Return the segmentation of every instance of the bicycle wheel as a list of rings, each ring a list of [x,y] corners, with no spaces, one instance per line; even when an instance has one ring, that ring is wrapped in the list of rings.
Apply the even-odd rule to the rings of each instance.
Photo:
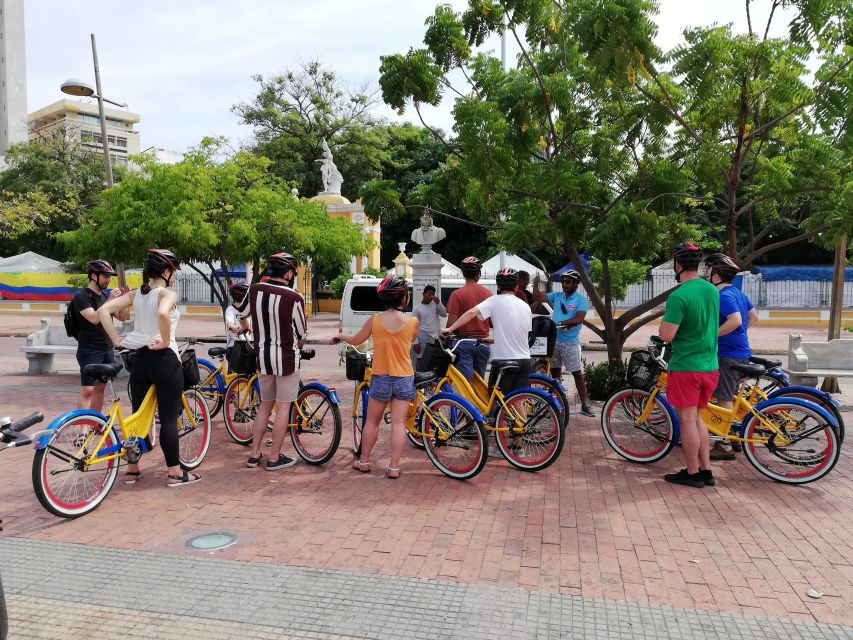
[[[488,444],[483,423],[475,418],[471,413],[458,399],[451,397],[433,398],[426,400],[427,410],[422,410],[416,421],[418,432],[428,434],[422,437],[426,452],[432,463],[444,474],[456,479],[470,479],[477,475],[485,466],[488,452]]]
[[[641,463],[650,463],[664,458],[672,449],[675,443],[674,424],[671,416],[659,394],[654,399],[654,405],[649,415],[642,424],[635,424],[637,418],[641,415],[649,400],[650,392],[634,388],[626,388],[616,392],[606,402],[601,413],[601,423],[602,431],[607,442],[620,456],[630,461]]]
[[[366,421],[369,389],[369,384],[356,388],[356,396],[354,399],[354,412],[352,418],[353,442],[352,450],[355,455],[360,455],[361,442],[363,429]]]
[[[787,386],[787,383],[779,377],[769,372],[766,372],[760,376],[758,380],[758,386],[766,395],[776,390]],[[753,380],[750,382],[754,382],[754,378]]]
[[[544,375],[549,376],[549,364],[547,359],[542,357],[534,358],[530,373]]]
[[[179,455],[181,467],[186,470],[192,470],[198,467],[204,458],[209,448],[211,439],[211,420],[206,397],[196,389],[190,389],[183,392],[186,404],[181,413],[178,423],[179,447]],[[192,417],[192,421],[187,413],[187,406]]]
[[[825,393],[816,389],[800,388],[783,388],[773,397],[778,398],[795,398],[804,400],[817,405],[823,409],[835,419],[837,427],[834,430],[840,447],[843,443],[845,430],[844,420],[838,407],[826,397]]]
[[[225,382],[222,376],[218,369],[210,362],[199,358],[198,363],[200,384],[196,387],[205,400],[212,420],[221,410],[224,403]]]
[[[297,453],[309,464],[319,465],[329,461],[334,455],[340,443],[342,428],[339,408],[331,399],[328,393],[318,388],[308,387],[301,390],[295,403],[291,403],[289,419],[291,438]]]
[[[260,397],[258,386],[250,382],[248,378],[238,377],[229,384],[225,393],[224,410],[224,420],[227,432],[234,441],[242,445],[249,445],[252,441],[253,422],[260,402]]]
[[[437,386],[439,381],[436,380],[419,388],[427,399],[438,393]],[[423,450],[425,448],[422,437],[419,436],[407,429],[406,434],[409,441],[415,448]],[[415,424],[419,423],[422,407],[419,403],[416,409]]]
[[[99,506],[111,489],[117,476],[119,459],[115,458],[89,466],[85,461],[92,455],[102,438],[106,423],[97,417],[84,415],[69,419],[57,428],[44,448],[36,451],[33,462],[32,480],[35,493],[39,501],[46,510],[59,517],[74,518],[87,514]],[[114,431],[110,428],[100,450],[119,446],[118,439]]]
[[[564,391],[554,379],[549,377],[539,378],[530,377],[529,386],[540,390],[551,396],[559,411],[562,423],[564,428],[568,427],[569,415],[569,408],[568,399]]]
[[[840,448],[835,432],[819,412],[812,408],[787,402],[783,398],[761,408],[760,415],[780,432],[775,432],[756,415],[751,416],[745,430],[744,452],[749,462],[762,474],[776,481],[791,484],[804,484],[818,480],[830,472],[837,462],[840,454]]]
[[[495,420],[496,427],[509,427],[508,431],[495,431],[495,438],[498,448],[510,464],[524,471],[537,471],[547,468],[557,459],[564,445],[565,433],[559,411],[550,396],[544,397],[536,393],[521,390],[512,392],[504,397],[504,402],[509,410],[509,415],[503,405],[499,405]],[[519,431],[514,417],[522,421]]]

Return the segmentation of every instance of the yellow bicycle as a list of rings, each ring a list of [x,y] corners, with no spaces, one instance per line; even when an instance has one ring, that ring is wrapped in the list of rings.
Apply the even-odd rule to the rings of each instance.
[[[108,364],[90,364],[83,370],[86,374],[107,384],[113,396],[113,405],[106,415],[90,410],[74,410],[58,416],[45,430],[30,435],[35,447],[32,476],[35,493],[43,507],[53,514],[61,517],[74,518],[87,514],[99,506],[113,487],[121,460],[132,464],[153,447],[156,439],[155,420],[157,405],[155,385],[149,388],[138,410],[127,416],[123,415],[119,398],[114,391],[113,380],[122,368],[120,363]],[[183,392],[181,413],[178,424],[181,468],[191,471],[200,465],[209,448],[211,435],[210,415],[205,400],[197,390],[191,388]]]

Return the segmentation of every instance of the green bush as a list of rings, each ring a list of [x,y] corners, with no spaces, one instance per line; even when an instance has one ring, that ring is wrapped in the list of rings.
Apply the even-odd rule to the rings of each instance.
[[[604,401],[617,390],[625,386],[626,370],[626,363],[621,360],[591,364],[587,364],[584,359],[584,375],[586,382],[589,398],[600,401]]]
[[[352,276],[352,272],[346,272],[339,275],[330,282],[330,286],[336,299],[342,298],[345,286],[347,282]]]

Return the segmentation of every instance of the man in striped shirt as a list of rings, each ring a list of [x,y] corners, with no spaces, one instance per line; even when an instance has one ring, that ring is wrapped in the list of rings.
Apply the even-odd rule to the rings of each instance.
[[[299,350],[304,344],[307,329],[304,308],[304,299],[293,287],[298,262],[291,254],[277,253],[267,258],[269,281],[252,284],[239,309],[242,326],[248,330],[250,326],[247,318],[251,317],[251,326],[258,363],[261,403],[253,424],[252,452],[247,462],[247,467],[256,467],[261,461],[261,447],[273,407],[275,411],[271,452],[265,467],[268,472],[295,465],[295,460],[280,453],[288,427],[290,403],[296,400],[299,384]]]

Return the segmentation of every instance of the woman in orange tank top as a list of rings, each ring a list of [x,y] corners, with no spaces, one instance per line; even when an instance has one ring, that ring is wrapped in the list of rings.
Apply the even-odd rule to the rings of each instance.
[[[378,437],[379,424],[389,403],[391,408],[391,448],[390,463],[386,470],[386,477],[393,479],[399,477],[399,462],[406,439],[405,420],[407,416],[409,404],[416,396],[410,350],[419,333],[419,321],[404,312],[408,299],[408,284],[404,278],[394,275],[385,278],[376,290],[386,310],[376,314],[366,321],[361,330],[354,336],[339,334],[329,341],[333,344],[341,342],[359,346],[372,336],[374,341],[373,361],[367,414],[362,435],[360,458],[353,463],[353,469],[366,473],[370,471],[370,455]]]

